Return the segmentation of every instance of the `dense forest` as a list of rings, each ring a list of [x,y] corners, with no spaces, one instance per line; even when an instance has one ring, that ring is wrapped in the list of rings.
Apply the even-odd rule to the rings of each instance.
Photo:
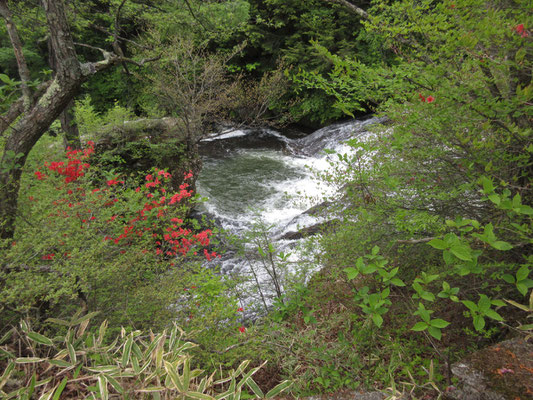
[[[481,399],[485,398],[524,399],[533,397],[533,276],[532,97],[533,17],[531,0],[0,0],[0,285],[0,397],[28,399],[90,398],[219,399],[294,397],[349,393],[348,398],[364,393],[392,399]],[[316,215],[320,224],[296,228],[290,252],[276,241],[271,222],[257,218],[236,234],[214,219],[201,206],[210,202],[198,189],[209,160],[201,151],[207,139],[214,150],[223,146],[215,136],[238,130],[258,139],[261,131],[310,139],[310,133],[326,127],[364,126],[365,136],[352,130],[342,141],[344,151],[320,148],[328,167],[314,173],[315,179],[330,188],[304,215]],[[481,391],[465,388],[455,365],[465,359],[486,376]],[[237,168],[217,185],[230,198],[239,180]],[[231,257],[243,260],[248,272],[229,272],[221,265]],[[269,174],[281,173],[275,163]]]

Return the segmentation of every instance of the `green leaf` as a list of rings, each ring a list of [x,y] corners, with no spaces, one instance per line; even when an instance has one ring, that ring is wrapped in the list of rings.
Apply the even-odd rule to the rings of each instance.
[[[9,378],[14,370],[15,366],[15,363],[12,361],[10,361],[4,371],[2,375],[1,377],[0,375],[0,391],[2,388],[7,382]]]
[[[394,278],[390,280],[391,283],[397,286],[404,287],[402,286],[406,286],[404,282],[400,279],[398,278]]]
[[[254,378],[249,378],[246,382],[246,383],[250,389],[254,392],[254,394],[260,398],[264,398],[265,397],[263,392],[257,384],[253,379]]]
[[[441,330],[438,328],[431,326],[429,326],[428,329],[429,334],[438,340],[441,340],[442,334]]]
[[[473,302],[468,300],[461,301],[470,311],[475,312],[478,310],[478,306],[474,303]]]
[[[20,364],[35,363],[44,361],[45,359],[40,358],[36,357],[20,357],[15,359],[15,363]]]
[[[380,314],[373,313],[371,317],[372,319],[372,320],[377,327],[381,327],[381,326],[383,323],[383,319]],[[268,395],[267,396],[268,398]]]
[[[113,387],[117,392],[123,395],[126,393],[118,381],[113,377],[109,375],[104,375],[105,377],[108,381]]]
[[[76,363],[77,359],[75,350],[71,343],[67,343],[67,347],[70,358],[72,363]]]
[[[30,339],[37,343],[49,346],[52,346],[53,344],[52,340],[38,333],[34,332],[28,332],[27,335]]]
[[[449,246],[445,241],[441,239],[435,238],[428,242],[429,245],[436,249],[441,250],[447,249]]]
[[[430,325],[439,329],[446,328],[450,323],[442,319],[434,319],[430,321]]]
[[[124,345],[124,350],[122,358],[122,365],[124,368],[128,365],[130,358],[131,350],[133,342],[133,337],[131,334]]]
[[[1,339],[0,337],[0,345],[7,341],[12,335],[14,331],[14,329],[12,328],[3,335]]]
[[[467,245],[459,244],[454,244],[450,249],[451,252],[458,258],[465,261],[472,261],[472,251]]]
[[[48,361],[51,365],[54,365],[60,367],[70,367],[74,364],[68,362],[64,360],[58,359],[52,359]]]
[[[14,81],[7,76],[6,74],[1,74],[0,72],[0,80],[6,84],[10,86],[13,86],[15,83],[15,81]]]
[[[411,330],[416,331],[422,331],[428,328],[430,326],[425,322],[417,322],[411,329]]]
[[[432,302],[435,300],[435,296],[433,293],[426,291],[421,291],[423,292],[419,293],[420,297],[425,300],[428,301]]]
[[[528,276],[530,272],[530,271],[527,265],[523,265],[516,273],[516,281],[521,281],[525,280]]]
[[[291,386],[293,382],[288,380],[285,380],[276,386],[266,394],[265,398],[271,398],[280,394],[281,392],[285,391]]]
[[[484,176],[480,178],[482,184],[484,193],[487,194],[492,193],[494,190],[494,186],[492,180]]]
[[[349,280],[351,280],[355,278],[359,275],[359,271],[356,268],[350,267],[344,269],[344,272],[346,272],[348,281]]]
[[[516,285],[519,292],[524,296],[527,294],[528,288],[526,285],[521,282],[516,283]]]
[[[475,328],[477,331],[481,331],[485,326],[485,319],[480,315],[475,315],[473,319],[473,324]]]
[[[512,245],[506,242],[502,241],[497,241],[493,242],[489,242],[490,245],[498,250],[505,251],[512,249],[513,247]]]
[[[485,295],[480,295],[480,299],[478,302],[478,310],[482,313],[486,312],[485,311],[490,309],[491,304],[491,300]]]
[[[67,377],[65,377],[58,386],[54,393],[52,400],[59,400],[62,393],[66,385],[68,380]]]
[[[96,311],[89,313],[72,322],[71,323],[72,326],[78,325],[87,320],[89,320],[100,313],[100,311]]]
[[[488,199],[492,202],[498,206],[501,202],[501,199],[499,195],[497,194],[492,194],[488,196]]]
[[[490,309],[485,312],[484,311],[484,315],[490,318],[498,321],[502,321],[504,320],[502,316],[500,315],[495,311],[491,309]]]
[[[454,259],[452,253],[448,250],[444,250],[443,253],[443,258],[446,264],[446,265],[450,265],[454,263]]]
[[[190,392],[186,392],[186,396],[187,396],[194,399],[203,400],[215,400],[215,398],[206,394],[200,392],[188,391]]]
[[[510,284],[514,284],[515,283],[515,279],[512,275],[508,274],[504,274],[502,277],[503,280]]]

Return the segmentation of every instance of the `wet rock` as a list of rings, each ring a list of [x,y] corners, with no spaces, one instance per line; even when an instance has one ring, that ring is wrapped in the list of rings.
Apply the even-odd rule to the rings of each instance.
[[[280,239],[285,240],[297,240],[317,234],[321,233],[335,225],[339,221],[335,220],[327,221],[318,223],[311,226],[302,228],[297,231],[291,231],[287,232],[280,237]]]
[[[454,400],[500,400],[533,399],[533,345],[522,339],[518,338],[509,340],[476,352],[452,366],[452,373],[458,378],[460,382],[457,388],[451,388],[447,393],[447,399]]]
[[[335,143],[339,143],[361,135],[365,132],[367,132],[369,127],[374,124],[382,124],[387,122],[386,118],[371,117],[363,120],[351,120],[327,126],[314,132],[306,137],[295,141],[295,150],[307,156],[313,156],[319,154],[321,151]]]

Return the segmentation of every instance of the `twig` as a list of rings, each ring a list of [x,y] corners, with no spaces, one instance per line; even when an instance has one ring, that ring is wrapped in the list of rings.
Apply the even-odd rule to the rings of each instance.
[[[428,242],[436,238],[432,237],[427,237],[425,238],[417,239],[401,240],[397,240],[397,243],[409,244],[413,244],[424,243]]]

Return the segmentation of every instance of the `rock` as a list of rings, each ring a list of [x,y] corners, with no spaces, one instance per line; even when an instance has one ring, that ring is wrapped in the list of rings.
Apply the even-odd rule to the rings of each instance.
[[[327,394],[319,396],[313,396],[304,399],[306,400],[383,400],[391,395],[386,392],[375,391],[369,392],[358,392],[347,390],[348,391],[343,391],[332,394]],[[401,400],[407,397],[397,397],[396,395],[395,399]]]
[[[320,233],[329,228],[335,225],[339,221],[333,220],[331,221],[327,221],[318,223],[308,227],[302,228],[297,231],[291,231],[287,232],[280,237],[280,239],[287,240],[297,240],[314,235]]]
[[[460,382],[457,388],[450,388],[445,398],[456,400],[517,400],[533,399],[533,344],[519,338],[509,340],[473,353],[464,360],[453,365],[451,369],[453,374],[458,378]]]

